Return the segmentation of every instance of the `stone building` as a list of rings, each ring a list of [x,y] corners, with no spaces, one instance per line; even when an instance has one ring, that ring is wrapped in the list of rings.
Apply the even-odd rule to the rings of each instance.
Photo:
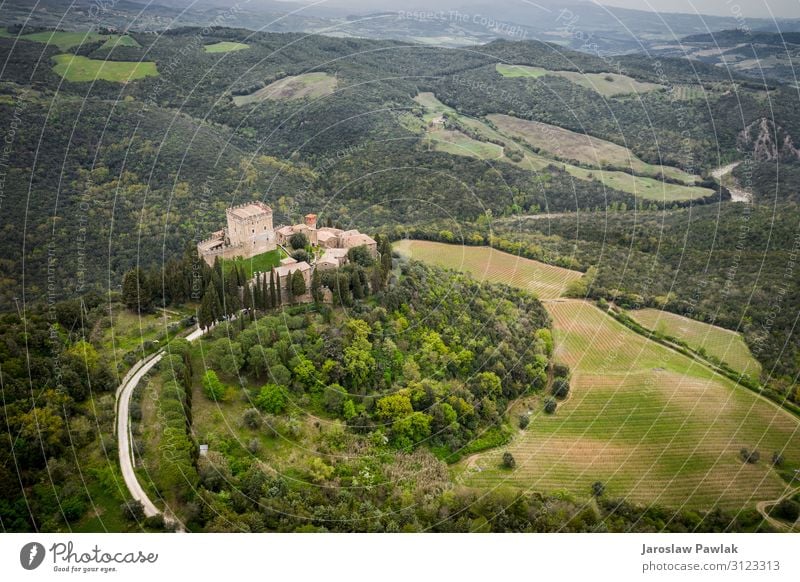
[[[280,291],[283,301],[288,300],[288,287],[292,275],[297,271],[301,272],[306,284],[307,293],[303,297],[294,299],[301,302],[311,300],[310,288],[314,269],[326,270],[338,268],[347,263],[349,249],[364,245],[373,257],[377,257],[377,243],[373,238],[354,229],[347,230],[325,227],[317,228],[317,214],[306,214],[303,223],[273,228],[273,213],[271,208],[262,202],[256,201],[228,208],[226,212],[227,226],[221,230],[212,233],[211,237],[197,244],[198,253],[209,265],[213,265],[216,258],[231,259],[239,257],[247,259],[280,247],[291,253],[290,240],[293,235],[299,233],[305,234],[311,246],[315,248],[314,259],[311,263],[288,257],[281,260],[279,265],[273,269],[280,282]]]
[[[226,210],[227,227],[219,231],[214,232],[210,238],[197,244],[198,253],[209,265],[213,265],[215,258],[230,259],[237,257],[249,258],[277,248],[276,236],[273,227],[273,213],[271,208],[262,202],[256,201],[232,207]]]

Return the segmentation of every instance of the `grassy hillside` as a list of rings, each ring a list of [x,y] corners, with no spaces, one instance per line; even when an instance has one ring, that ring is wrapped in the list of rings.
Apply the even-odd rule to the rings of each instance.
[[[337,82],[335,77],[322,72],[313,72],[284,78],[274,82],[248,95],[238,95],[234,97],[234,102],[238,107],[267,100],[288,101],[305,98],[314,99],[330,94],[335,90]]]
[[[533,293],[541,299],[550,299],[560,297],[570,282],[580,278],[582,273],[561,268],[516,256],[487,247],[472,247],[417,240],[402,240],[394,244],[394,249],[405,256],[444,267],[458,269],[470,273],[479,281],[494,283],[502,283],[519,287]]]
[[[634,173],[655,176],[663,175],[690,184],[694,182],[697,177],[677,168],[645,163],[626,147],[582,133],[572,131],[556,126],[535,121],[521,119],[505,115],[498,114],[486,116],[488,120],[504,133],[513,137],[518,137],[533,147],[547,154],[561,159],[570,160],[597,167],[610,165],[623,168],[628,168]]]
[[[800,462],[800,436],[797,419],[750,392],[736,386],[696,362],[633,333],[589,303],[575,300],[559,300],[545,304],[554,321],[556,358],[572,367],[571,394],[553,416],[542,413],[540,402],[533,400],[514,410],[518,414],[531,409],[531,424],[506,448],[481,455],[462,464],[464,483],[476,486],[512,485],[534,490],[563,490],[586,495],[594,481],[606,483],[608,494],[639,503],[700,508],[716,507],[739,509],[780,495],[787,488],[768,461],[773,451],[780,451],[795,464]],[[760,450],[762,461],[754,466],[741,461],[738,451],[743,447]],[[518,468],[511,472],[500,468],[500,458],[506,449],[514,455]]]
[[[61,54],[54,57],[55,65],[52,70],[61,76],[66,80],[74,82],[90,82],[101,80],[123,83],[149,77],[158,76],[158,71],[154,62],[143,61],[139,62],[114,61],[90,59],[86,57],[69,54]]]
[[[726,363],[739,372],[756,377],[760,374],[761,366],[751,353],[740,334],[733,331],[661,310],[649,308],[629,311],[629,315],[642,325],[647,328],[684,341],[693,349],[698,350],[702,349],[708,354]]]
[[[223,53],[243,50],[249,48],[249,45],[244,43],[225,41],[222,41],[204,46],[205,53]]]
[[[456,155],[463,155],[486,160],[499,159],[529,171],[540,172],[554,164],[571,176],[585,182],[597,182],[604,187],[627,193],[641,199],[662,202],[686,201],[711,196],[715,193],[707,188],[691,185],[677,184],[646,176],[638,176],[633,173],[663,176],[693,184],[697,178],[677,168],[648,164],[636,158],[630,150],[609,142],[553,126],[502,115],[487,116],[489,123],[483,120],[460,115],[452,108],[440,102],[432,92],[421,92],[413,99],[425,108],[419,124],[414,124],[407,116],[403,117],[406,126],[413,130],[425,132],[425,139],[434,149]],[[630,168],[631,173],[624,171],[589,169],[569,163],[555,162],[556,158],[574,159],[587,164],[620,166]],[[503,156],[505,150],[514,150],[520,153],[513,158]],[[463,131],[453,130],[451,126],[462,127]],[[442,129],[441,120],[450,130]]]
[[[605,97],[611,97],[628,94],[637,94],[664,88],[664,86],[654,83],[640,81],[629,76],[611,72],[591,73],[583,73],[572,71],[549,70],[541,67],[533,67],[521,65],[512,65],[497,63],[496,68],[497,72],[504,77],[511,78],[527,78],[536,79],[549,75],[558,76],[578,85],[596,92]]]

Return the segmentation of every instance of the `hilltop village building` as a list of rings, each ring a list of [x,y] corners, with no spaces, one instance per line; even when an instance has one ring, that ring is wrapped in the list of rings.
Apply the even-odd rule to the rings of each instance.
[[[310,263],[289,257],[282,259],[279,266],[272,269],[280,282],[281,294],[286,297],[291,276],[297,271],[301,272],[309,290],[314,269],[324,270],[337,268],[348,262],[348,250],[364,245],[374,259],[377,255],[377,243],[373,238],[354,229],[348,230],[327,227],[317,228],[317,214],[306,214],[303,223],[273,228],[273,211],[268,205],[258,201],[231,207],[226,210],[227,227],[213,233],[209,238],[198,243],[198,254],[212,267],[216,259],[250,258],[280,248],[290,255],[289,247],[292,236],[300,233],[304,234],[315,251]]]

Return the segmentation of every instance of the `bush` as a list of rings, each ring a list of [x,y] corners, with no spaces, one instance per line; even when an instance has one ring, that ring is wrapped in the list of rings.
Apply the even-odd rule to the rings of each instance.
[[[263,386],[255,400],[256,405],[261,410],[273,414],[279,414],[284,411],[288,402],[288,397],[284,388],[276,384],[271,383]]]
[[[253,408],[249,408],[243,413],[242,420],[244,425],[249,428],[253,429],[257,429],[261,427],[261,415],[257,409]]]
[[[601,497],[605,492],[605,486],[601,481],[597,481],[592,484],[592,495],[595,497]]]
[[[552,387],[552,392],[553,396],[559,399],[565,399],[569,393],[570,388],[569,381],[564,377],[558,377],[554,379]]]
[[[303,249],[309,245],[309,241],[306,235],[302,233],[296,233],[291,236],[289,240],[289,243],[292,249],[298,250],[299,249]]]
[[[772,517],[794,523],[800,516],[800,504],[790,499],[784,499],[773,507],[770,513]]]
[[[212,370],[208,370],[204,375],[202,380],[202,384],[205,395],[210,399],[214,401],[219,401],[223,399],[225,392],[225,388],[219,379],[216,373]]]
[[[773,466],[777,467],[781,467],[783,465],[784,461],[784,456],[779,452],[777,451],[773,453],[772,458],[772,462]]]
[[[518,422],[519,428],[524,430],[528,426],[530,422],[530,417],[526,414],[520,414]]]
[[[147,528],[155,530],[164,530],[166,525],[164,519],[163,514],[156,514],[156,515],[148,517],[144,520],[144,524]]]
[[[740,450],[740,456],[743,461],[749,464],[756,464],[760,459],[760,454],[757,450],[751,451],[745,447]]]
[[[555,377],[561,377],[565,378],[569,377],[570,371],[569,366],[565,364],[559,363],[553,363],[553,373]]]
[[[513,456],[510,452],[504,452],[502,463],[504,468],[511,469],[515,468],[516,464],[515,460]]]
[[[132,521],[141,522],[145,516],[143,504],[139,500],[129,499],[120,506],[121,509],[126,518]]]
[[[310,258],[309,253],[304,249],[298,249],[291,254],[292,258],[299,262],[308,262]]]
[[[549,397],[545,399],[544,406],[544,410],[546,414],[552,414],[556,411],[557,407],[557,402],[553,397]]]

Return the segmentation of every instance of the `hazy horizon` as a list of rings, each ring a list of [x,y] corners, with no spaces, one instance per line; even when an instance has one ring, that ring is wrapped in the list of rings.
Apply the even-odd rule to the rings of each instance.
[[[800,0],[643,0],[604,0],[600,2],[593,0],[571,0],[563,4],[583,2],[604,6],[664,13],[677,13],[738,18],[800,18]],[[423,2],[397,0],[397,2],[385,1],[374,2],[375,10],[386,10],[388,5],[394,10],[418,10],[423,9],[432,11],[452,9],[457,6],[464,6],[488,3],[481,0],[431,0]],[[278,0],[285,2],[312,5],[319,7],[327,5],[338,8],[351,8],[355,10],[363,10],[374,3],[364,0]],[[555,3],[551,0],[516,0],[519,5],[551,5]]]

